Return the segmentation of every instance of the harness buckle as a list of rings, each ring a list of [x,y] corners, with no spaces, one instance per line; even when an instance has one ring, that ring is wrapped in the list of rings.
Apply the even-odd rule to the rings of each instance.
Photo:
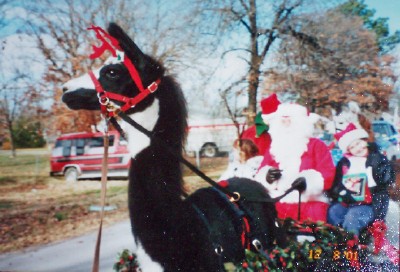
[[[148,89],[150,93],[154,93],[158,88],[158,86],[157,82],[154,81],[154,82],[149,85],[147,89]]]
[[[120,111],[119,107],[117,107],[114,103],[110,101],[106,106],[107,111],[109,112],[118,113]]]
[[[233,192],[232,194],[234,195],[230,197],[229,200],[232,202],[236,202],[240,200],[241,196],[238,192]]]
[[[99,93],[97,93],[98,99],[99,99],[99,103],[104,106],[107,106],[108,105],[110,100],[109,99],[108,97],[104,96],[103,96]]]

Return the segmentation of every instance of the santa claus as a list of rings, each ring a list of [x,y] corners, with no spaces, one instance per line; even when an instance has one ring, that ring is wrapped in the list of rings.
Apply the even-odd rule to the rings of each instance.
[[[265,154],[256,178],[260,182],[264,185],[272,197],[283,195],[297,178],[302,177],[306,178],[306,189],[301,192],[300,220],[326,221],[327,217],[328,203],[328,199],[325,194],[326,190],[330,189],[334,178],[335,170],[331,155],[327,146],[320,140],[312,137],[315,121],[309,114],[306,108],[297,104],[287,103],[279,105],[275,113],[264,116],[265,122],[269,124],[269,131],[272,141],[270,147]],[[294,219],[298,219],[299,202],[299,191],[294,191],[279,201],[276,205],[278,213],[278,217],[283,218],[290,217]]]

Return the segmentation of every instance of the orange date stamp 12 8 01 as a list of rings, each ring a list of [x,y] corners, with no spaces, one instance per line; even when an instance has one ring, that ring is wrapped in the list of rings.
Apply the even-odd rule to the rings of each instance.
[[[343,257],[348,260],[351,261],[357,261],[358,259],[358,251],[349,249],[341,251],[340,249],[333,249],[332,254],[332,260],[335,261],[339,260]],[[317,260],[321,258],[322,254],[324,254],[324,252],[322,248],[318,248],[314,249],[310,249],[308,258],[312,260]]]

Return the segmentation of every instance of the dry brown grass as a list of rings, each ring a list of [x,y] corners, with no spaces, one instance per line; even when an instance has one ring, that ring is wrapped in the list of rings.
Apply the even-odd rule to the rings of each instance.
[[[8,252],[25,248],[30,246],[49,243],[81,235],[98,228],[100,214],[89,210],[90,205],[100,205],[100,182],[96,180],[86,180],[71,184],[66,182],[61,178],[49,177],[49,155],[21,155],[12,160],[8,155],[0,155],[0,253]],[[117,209],[106,212],[104,224],[106,226],[129,218],[127,204],[127,180],[109,180],[107,188],[107,205],[117,207]],[[228,157],[201,160],[201,169],[211,177],[217,179],[228,163]],[[185,187],[189,192],[208,185],[184,167],[184,175]],[[194,163],[194,158],[188,158]]]
[[[49,155],[22,155],[13,160],[9,156],[0,154],[0,253],[12,251],[36,245],[57,241],[84,234],[97,229],[99,222],[99,213],[89,211],[90,205],[100,205],[100,182],[96,180],[87,180],[72,184],[67,183],[61,178],[54,178],[49,176]],[[107,205],[116,206],[117,209],[107,212],[105,218],[104,225],[109,225],[129,218],[127,204],[127,180],[110,180],[108,184]],[[216,180],[225,169],[228,163],[228,157],[220,157],[211,159],[202,158],[200,168],[210,177]],[[199,188],[209,185],[184,166],[184,174],[185,188],[189,193]],[[397,187],[391,191],[392,198],[400,201],[400,175],[397,175]],[[188,158],[190,162],[195,163],[195,158]],[[396,167],[397,173],[400,171],[400,167]]]

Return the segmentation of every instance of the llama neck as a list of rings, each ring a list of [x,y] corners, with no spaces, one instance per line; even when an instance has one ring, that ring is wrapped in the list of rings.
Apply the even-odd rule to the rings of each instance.
[[[136,155],[131,164],[129,189],[131,197],[130,196],[131,208],[131,212],[137,210],[136,215],[141,216],[145,216],[149,214],[162,214],[166,211],[175,211],[180,210],[182,190],[182,176],[180,163],[178,157],[170,152],[174,152],[174,148],[167,150],[166,148],[170,142],[168,139],[162,138],[163,134],[162,132],[152,134],[158,139],[162,139],[162,144],[156,140],[152,140],[149,145]],[[168,212],[168,217],[174,217],[172,213]],[[155,129],[158,129],[156,124]]]
[[[132,127],[127,128],[130,153],[134,159],[132,163],[131,178],[131,186],[135,187],[136,192],[140,191],[147,197],[147,201],[154,196],[154,201],[159,202],[160,198],[168,199],[173,202],[180,202],[182,193],[182,174],[179,160],[182,150],[182,140],[184,136],[184,128],[186,125],[186,107],[179,95],[174,96],[170,88],[168,92],[163,92],[159,89],[159,97],[154,99],[153,103],[141,113],[132,114],[133,119],[150,131],[153,137],[151,140],[146,136]]]
[[[128,147],[131,157],[135,158],[137,154],[150,145],[150,140],[148,136],[139,131],[129,124],[125,122],[121,123],[121,127],[126,133],[128,140]],[[150,107],[146,108],[143,112],[139,112],[131,115],[129,117],[149,131],[153,130],[156,124],[158,118],[159,112],[159,102],[156,98]]]

